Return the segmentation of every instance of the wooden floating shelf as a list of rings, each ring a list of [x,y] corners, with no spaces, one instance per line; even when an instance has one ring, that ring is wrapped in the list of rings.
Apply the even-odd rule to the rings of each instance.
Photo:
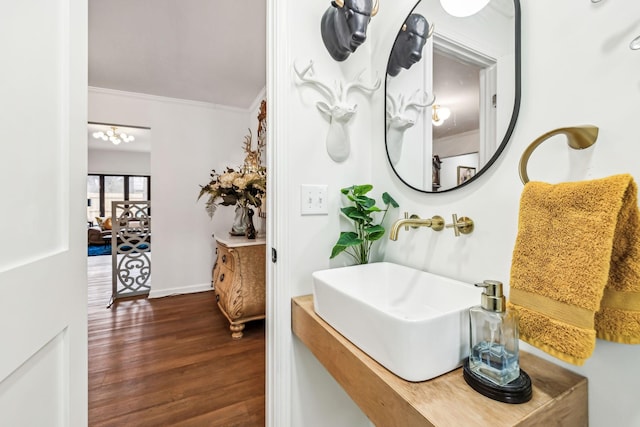
[[[567,427],[582,427],[588,425],[588,391],[586,378],[538,357],[524,352],[520,353],[520,366],[530,375],[533,385],[533,397],[529,402],[522,404],[506,404],[489,399],[474,391],[464,381],[461,368],[428,381],[417,383],[408,382],[396,376],[372,359],[317,316],[313,309],[313,297],[308,295],[292,298],[292,328],[294,333],[313,353],[375,425],[388,427],[453,426],[477,427],[528,426],[553,425]]]

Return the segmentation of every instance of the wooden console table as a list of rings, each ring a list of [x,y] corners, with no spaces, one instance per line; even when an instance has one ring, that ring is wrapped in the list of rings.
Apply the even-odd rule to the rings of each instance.
[[[242,237],[231,236],[222,238],[216,238],[217,246],[217,258],[214,265],[212,276],[212,283],[215,293],[218,307],[229,321],[232,338],[237,339],[242,338],[246,322],[265,318],[265,238],[249,239]]]
[[[521,404],[510,404],[494,401],[474,391],[464,381],[461,368],[424,382],[412,383],[399,378],[372,359],[340,334],[318,316],[313,310],[313,297],[309,295],[292,298],[292,326],[294,334],[305,344],[375,425],[388,427],[455,426],[473,427],[542,426],[583,427],[588,425],[587,379],[566,369],[533,355],[521,352],[520,366],[530,375],[533,385],[533,396],[529,402]]]

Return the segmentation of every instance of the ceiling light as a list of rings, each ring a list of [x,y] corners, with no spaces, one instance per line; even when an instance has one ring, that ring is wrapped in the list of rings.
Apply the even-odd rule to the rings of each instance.
[[[440,0],[441,5],[446,12],[450,15],[457,17],[465,17],[473,15],[477,13],[485,7],[489,2],[489,0]]]
[[[127,143],[135,140],[134,136],[118,131],[116,127],[112,127],[105,132],[101,131],[94,132],[92,135],[95,139],[100,139],[104,141],[111,141],[114,145],[118,145],[123,141]]]
[[[451,112],[449,108],[434,104],[432,107],[432,124],[435,126],[441,126],[444,122],[446,120],[451,116]]]

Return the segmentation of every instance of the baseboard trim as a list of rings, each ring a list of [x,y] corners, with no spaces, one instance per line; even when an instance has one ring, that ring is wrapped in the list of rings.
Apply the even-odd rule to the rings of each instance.
[[[149,294],[149,298],[159,298],[169,296],[202,292],[207,291],[213,291],[213,288],[211,287],[211,283],[206,283],[204,284],[197,284],[184,287],[157,290],[151,289]]]

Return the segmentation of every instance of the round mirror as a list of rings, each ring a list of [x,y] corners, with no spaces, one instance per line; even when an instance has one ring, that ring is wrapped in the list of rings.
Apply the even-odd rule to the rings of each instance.
[[[388,158],[397,176],[408,186],[422,192],[446,192],[468,184],[476,179],[495,162],[510,138],[517,119],[520,103],[520,0],[491,0],[479,11],[471,16],[457,17],[448,14],[441,5],[441,0],[420,0],[402,24],[388,61],[386,83],[386,146]]]

